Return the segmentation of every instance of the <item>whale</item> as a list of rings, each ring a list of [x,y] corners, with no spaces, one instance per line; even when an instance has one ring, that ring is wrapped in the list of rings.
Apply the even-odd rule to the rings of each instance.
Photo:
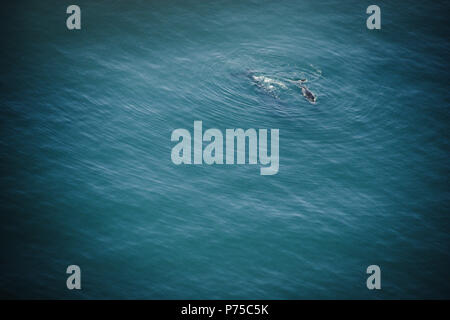
[[[309,90],[304,84],[304,83],[308,82],[307,79],[292,80],[288,79],[284,79],[282,81],[275,79],[262,75],[255,75],[255,73],[250,71],[247,75],[258,87],[269,93],[278,99],[277,93],[277,89],[287,89],[285,82],[294,84],[298,86],[302,90],[302,94],[310,103],[315,104],[317,99],[316,95]]]
[[[303,96],[311,103],[314,104],[316,103],[316,95],[313,94],[304,84],[304,83],[308,82],[307,79],[301,79],[299,80],[287,80],[290,82],[298,86],[302,91]]]
[[[316,103],[316,99],[317,99],[315,95],[305,86],[301,85],[301,88],[303,96],[311,103],[314,104]]]

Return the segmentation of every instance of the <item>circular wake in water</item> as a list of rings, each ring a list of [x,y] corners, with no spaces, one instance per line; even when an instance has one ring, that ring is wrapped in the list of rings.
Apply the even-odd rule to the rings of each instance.
[[[287,52],[282,55],[279,48],[267,47],[257,47],[250,44],[244,44],[239,48],[232,50],[217,49],[204,56],[204,62],[199,70],[196,70],[196,78],[203,80],[198,85],[199,98],[213,102],[217,105],[206,111],[213,116],[225,116],[237,119],[242,116],[242,110],[251,111],[255,116],[269,112],[275,112],[286,115],[291,112],[286,107],[297,107],[308,102],[303,95],[299,80],[306,80],[308,89],[316,96],[321,94],[317,83],[322,77],[322,71],[317,67],[306,62],[300,62]]]

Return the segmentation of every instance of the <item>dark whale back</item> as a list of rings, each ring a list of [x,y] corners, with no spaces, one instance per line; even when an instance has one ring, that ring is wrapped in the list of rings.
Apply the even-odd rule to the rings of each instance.
[[[316,97],[309,89],[304,86],[302,86],[301,85],[302,93],[307,100],[313,103],[317,102],[316,101]]]

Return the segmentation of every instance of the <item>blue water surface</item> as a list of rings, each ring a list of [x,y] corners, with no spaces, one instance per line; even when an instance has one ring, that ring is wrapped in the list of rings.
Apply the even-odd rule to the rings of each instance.
[[[133,299],[345,299],[450,298],[449,139],[449,28],[446,15],[450,6],[444,1],[376,1],[381,9],[381,30],[366,29],[366,9],[373,1],[302,0],[260,1],[80,1],[82,30],[67,30],[65,1],[22,1],[3,5],[1,15],[0,107],[1,233],[0,298]],[[179,127],[192,131],[196,119],[206,128],[278,128],[280,133],[280,167],[277,175],[261,176],[259,165],[174,165],[171,160],[171,132]],[[73,263],[82,269],[82,290],[66,290],[66,268]],[[381,266],[382,290],[368,290],[366,268],[373,264]],[[307,86],[318,98],[314,106],[302,96],[300,89],[287,80],[308,79]],[[262,87],[251,78],[252,73],[282,82],[287,86]]]

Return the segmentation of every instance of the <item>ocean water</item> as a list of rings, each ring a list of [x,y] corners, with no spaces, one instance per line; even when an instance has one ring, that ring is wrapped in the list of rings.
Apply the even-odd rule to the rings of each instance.
[[[66,2],[56,1],[16,1],[1,6],[0,108],[1,234],[0,298],[111,299],[387,299],[450,298],[449,121],[449,4],[444,1],[245,1],[80,1],[82,29],[74,32],[66,29]],[[174,165],[171,160],[171,132],[179,127],[192,131],[194,120],[201,120],[205,128],[278,128],[280,133],[280,167],[277,175],[261,176],[258,165]],[[66,267],[73,264],[81,266],[82,290],[66,289]],[[373,3],[381,7],[381,30],[366,29],[366,8]],[[381,266],[381,290],[366,289],[366,267],[373,264]],[[307,87],[318,96],[316,105],[310,104],[302,95],[300,89],[287,80],[308,79]],[[252,74],[285,84],[271,87],[251,80]]]

